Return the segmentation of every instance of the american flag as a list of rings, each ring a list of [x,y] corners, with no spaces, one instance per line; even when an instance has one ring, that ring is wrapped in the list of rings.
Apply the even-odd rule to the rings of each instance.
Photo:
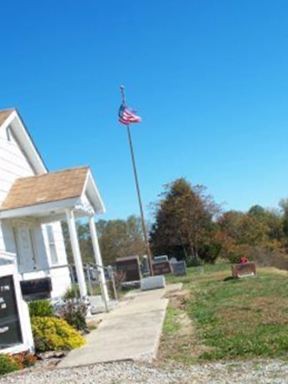
[[[135,111],[134,111],[128,107],[126,105],[122,104],[119,109],[119,115],[118,113],[119,118],[119,122],[125,125],[129,125],[131,123],[138,123],[142,121],[141,117],[136,114]]]

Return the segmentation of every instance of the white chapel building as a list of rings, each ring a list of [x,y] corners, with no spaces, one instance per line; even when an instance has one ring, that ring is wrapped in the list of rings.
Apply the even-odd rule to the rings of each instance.
[[[89,223],[96,264],[99,268],[103,299],[108,301],[108,297],[94,219],[96,214],[104,213],[104,205],[89,167],[80,167],[53,172],[49,172],[23,122],[19,114],[15,109],[0,111],[0,261],[8,258],[13,259],[17,265],[18,273],[25,289],[29,291],[35,288],[50,290],[50,298],[61,297],[71,285],[70,275],[60,220],[67,220],[76,273],[80,291],[82,297],[88,296],[75,222],[76,219],[86,217]]]

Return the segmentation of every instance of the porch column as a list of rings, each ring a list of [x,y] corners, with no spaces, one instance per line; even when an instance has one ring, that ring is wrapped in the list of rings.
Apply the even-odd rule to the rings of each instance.
[[[102,296],[107,312],[108,310],[108,306],[109,298],[107,286],[104,272],[102,259],[99,245],[97,233],[93,215],[89,217],[89,222],[90,232],[93,248],[95,260],[96,262],[98,272],[99,271]]]
[[[71,244],[72,251],[76,269],[77,278],[79,286],[80,294],[81,297],[86,297],[87,295],[87,288],[85,280],[84,272],[83,267],[80,250],[75,221],[74,214],[72,210],[66,210],[66,215],[68,226]]]

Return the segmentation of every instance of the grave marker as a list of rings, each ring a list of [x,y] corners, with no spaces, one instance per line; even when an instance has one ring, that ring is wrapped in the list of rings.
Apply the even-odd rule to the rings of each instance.
[[[231,266],[232,271],[232,275],[234,278],[238,278],[250,276],[255,276],[256,274],[256,267],[255,263],[251,262],[246,262],[248,263],[243,263],[235,264]]]
[[[183,259],[183,261],[178,261],[171,263],[172,271],[175,276],[187,275],[186,274],[186,263]]]

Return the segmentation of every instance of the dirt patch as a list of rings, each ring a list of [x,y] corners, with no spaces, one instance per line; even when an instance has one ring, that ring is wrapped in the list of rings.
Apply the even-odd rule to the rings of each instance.
[[[189,362],[194,359],[196,360],[201,354],[207,351],[211,351],[211,348],[203,345],[199,339],[195,325],[185,310],[186,303],[191,299],[191,293],[188,289],[169,293],[165,297],[169,299],[169,307],[177,310],[177,316],[174,317],[175,331],[170,334],[164,332],[162,336],[158,353],[158,362],[166,362],[172,360],[174,361]]]
[[[165,296],[165,298],[169,299],[169,304],[172,308],[185,310],[184,309],[186,304],[191,298],[191,292],[188,290],[182,290],[178,291],[168,292]]]

